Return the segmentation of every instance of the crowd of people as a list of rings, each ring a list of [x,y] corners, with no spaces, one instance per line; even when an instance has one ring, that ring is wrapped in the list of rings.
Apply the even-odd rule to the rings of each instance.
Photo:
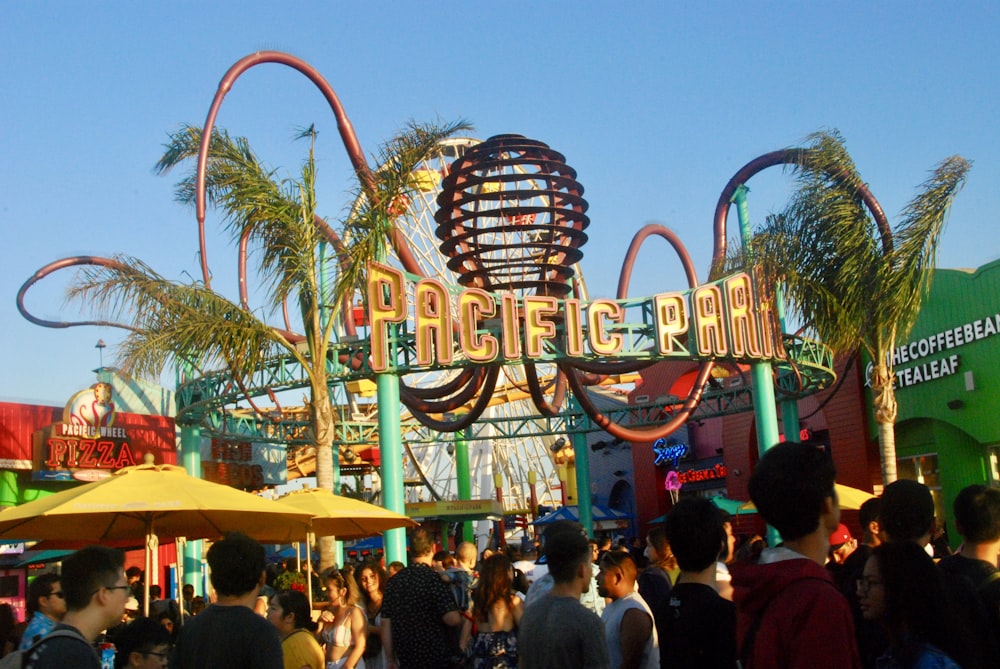
[[[142,574],[126,573],[120,551],[94,545],[67,557],[59,574],[42,574],[29,584],[27,625],[19,633],[0,607],[0,637],[5,653],[22,648],[25,668],[101,667],[101,642],[114,643],[116,667],[244,669],[336,669],[661,668],[680,669],[746,668],[984,669],[1000,666],[1000,490],[980,485],[965,487],[954,502],[954,526],[964,540],[955,554],[940,540],[931,491],[917,481],[897,480],[859,510],[860,534],[856,539],[841,521],[832,461],[822,448],[786,442],[766,451],[755,468],[748,487],[759,514],[782,536],[776,547],[755,535],[736,547],[729,516],[705,498],[682,497],[642,541],[612,546],[609,538],[589,539],[580,524],[564,520],[547,526],[541,543],[478,553],[473,543],[458,543],[454,552],[438,551],[430,533],[419,528],[409,536],[409,566],[369,558],[316,576],[326,600],[314,608],[301,589],[274,589],[262,545],[238,533],[213,544],[207,553],[214,600],[202,609],[187,587],[178,605],[150,587],[150,618],[133,614]]]

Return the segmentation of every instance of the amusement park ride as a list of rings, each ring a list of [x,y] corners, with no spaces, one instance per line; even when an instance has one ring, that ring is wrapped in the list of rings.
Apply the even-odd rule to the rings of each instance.
[[[542,143],[516,135],[499,135],[482,142],[469,138],[447,140],[413,174],[411,194],[396,207],[391,255],[370,268],[356,304],[342,310],[336,340],[328,352],[341,475],[353,474],[386,507],[399,512],[404,501],[492,498],[495,485],[503,489],[506,510],[529,508],[531,501],[556,506],[567,478],[589,476],[585,435],[600,430],[627,442],[653,442],[692,420],[755,409],[761,445],[778,441],[775,390],[783,403],[782,418],[798,431],[794,400],[828,386],[834,379],[831,351],[817,342],[783,333],[778,301],[752,269],[723,276],[718,270],[702,285],[690,257],[673,231],[655,224],[641,228],[627,251],[615,299],[593,299],[587,292],[580,267],[589,219],[581,185],[562,155]],[[235,382],[226,369],[188,378],[177,389],[179,426],[197,427],[203,437],[284,444],[288,451],[289,477],[311,473],[315,451],[308,439],[307,411],[278,401],[309,385],[297,362],[286,356],[268,360],[247,384]],[[210,277],[204,245],[205,179],[208,143],[223,98],[241,73],[262,63],[278,63],[298,70],[316,84],[330,104],[354,170],[362,181],[372,174],[343,109],[329,84],[307,63],[281,52],[257,52],[237,62],[223,78],[203,129],[196,196],[203,274]],[[689,394],[602,412],[592,398],[593,392],[623,392],[637,381],[639,371],[661,360],[686,360],[700,365]],[[646,297],[629,296],[632,267],[642,244],[651,236],[665,239],[675,250],[687,277],[687,288]],[[763,168],[802,160],[800,151],[788,150],[762,156],[739,171],[725,188],[715,211],[713,268],[720,268],[726,255],[726,222],[731,203],[736,203],[745,235],[748,231],[743,183]],[[39,270],[22,288],[17,302],[25,318],[47,327],[94,324],[45,322],[29,314],[22,303],[26,289],[52,272],[74,265],[101,263],[101,258],[61,259]],[[709,382],[715,367],[751,366],[753,386],[717,387]],[[387,558],[402,554],[401,536],[386,536]],[[580,503],[581,523],[591,524],[590,505]],[[329,239],[336,249],[350,240]],[[247,280],[241,264],[241,287]]]

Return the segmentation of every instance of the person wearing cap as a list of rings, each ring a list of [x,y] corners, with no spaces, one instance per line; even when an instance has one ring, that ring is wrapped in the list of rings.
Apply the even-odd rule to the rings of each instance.
[[[823,568],[829,553],[829,538],[840,522],[840,509],[835,488],[835,469],[829,454],[815,445],[786,442],[775,445],[764,453],[754,469],[749,482],[750,496],[761,516],[782,535],[783,545],[763,550],[758,564],[734,564],[731,569],[737,615],[737,658],[745,669],[840,669],[860,667],[851,611],[845,598],[837,589],[829,572]]]
[[[831,535],[829,539],[830,547],[830,562],[838,565],[842,565],[850,555],[858,546],[857,540],[852,537],[849,530],[846,525],[840,523]]]

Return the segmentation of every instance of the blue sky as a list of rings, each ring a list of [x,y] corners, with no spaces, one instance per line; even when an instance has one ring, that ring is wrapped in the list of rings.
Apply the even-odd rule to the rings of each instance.
[[[0,223],[5,253],[0,285],[1,400],[60,404],[91,383],[98,363],[97,339],[105,339],[104,363],[112,363],[117,331],[97,328],[44,329],[26,322],[15,309],[16,291],[38,268],[63,256],[124,253],[141,258],[168,277],[199,276],[194,213],[172,201],[175,176],[159,177],[151,172],[168,134],[183,122],[202,123],[223,72],[244,55],[266,48],[288,51],[312,64],[333,84],[368,154],[409,120],[469,119],[480,138],[511,131],[545,142],[565,155],[585,187],[592,221],[582,266],[592,296],[612,296],[628,242],[643,224],[657,220],[678,231],[704,278],[711,256],[713,208],[723,185],[741,165],[764,152],[799,143],[814,130],[839,128],[865,179],[892,219],[938,161],[957,152],[975,162],[967,184],[954,207],[939,253],[940,267],[976,267],[1000,257],[994,229],[996,184],[1000,182],[996,65],[1000,10],[995,3],[863,2],[815,3],[514,2],[496,3],[244,2],[0,2]],[[219,125],[248,138],[265,162],[294,173],[306,147],[291,140],[296,128],[317,125],[321,209],[336,219],[350,203],[350,171],[328,109],[313,85],[291,70],[274,65],[257,68],[239,80],[221,110]],[[648,243],[635,270],[633,296],[684,288],[678,263],[666,244]],[[70,272],[49,279],[28,294],[28,308],[41,317],[71,321],[79,314],[61,301]],[[749,182],[751,215],[758,221],[784,203],[786,177],[774,170]],[[214,234],[208,243],[217,288],[235,294],[235,278],[225,266],[235,254]],[[219,217],[209,212],[209,225],[217,232]]]

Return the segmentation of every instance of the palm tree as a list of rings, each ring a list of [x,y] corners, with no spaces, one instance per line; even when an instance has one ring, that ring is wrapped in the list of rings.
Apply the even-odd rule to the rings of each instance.
[[[808,148],[790,153],[797,187],[784,211],[769,217],[753,238],[745,262],[757,263],[772,285],[782,285],[790,313],[839,354],[852,354],[862,349],[872,361],[870,380],[880,448],[883,484],[896,480],[894,423],[897,415],[892,354],[897,342],[905,339],[916,319],[933,274],[936,252],[948,209],[964,182],[970,163],[958,155],[946,159],[936,167],[901,214],[897,224],[890,228],[876,202],[871,198],[838,132],[811,134]]]
[[[331,225],[317,214],[314,153],[316,134],[312,127],[302,134],[311,144],[298,178],[279,179],[261,163],[244,138],[232,138],[223,131],[214,132],[210,147],[206,192],[210,202],[223,211],[228,232],[237,244],[244,238],[254,252],[258,273],[266,287],[267,313],[259,313],[212,290],[205,282],[182,283],[166,279],[137,258],[118,256],[112,262],[82,270],[69,290],[69,299],[81,301],[112,320],[126,324],[130,330],[120,346],[118,363],[125,374],[156,377],[171,365],[189,365],[199,371],[227,368],[237,384],[244,388],[254,370],[276,355],[294,357],[308,376],[310,436],[317,453],[317,486],[333,491],[333,444],[336,416],[331,399],[326,354],[334,334],[334,324],[345,298],[353,296],[371,262],[385,259],[393,232],[392,208],[412,189],[412,171],[442,140],[469,127],[461,122],[441,126],[412,124],[382,147],[379,157],[380,171],[358,175],[357,190],[363,205],[353,208],[340,227],[344,246],[332,256],[337,279],[331,287],[321,281],[325,245],[338,239]],[[198,155],[202,130],[187,125],[171,136],[155,169],[162,174]],[[297,334],[269,324],[265,318],[290,303],[297,307]],[[195,193],[195,165],[189,176],[177,183],[176,198],[192,205]],[[321,568],[333,563],[332,542],[323,542]]]

